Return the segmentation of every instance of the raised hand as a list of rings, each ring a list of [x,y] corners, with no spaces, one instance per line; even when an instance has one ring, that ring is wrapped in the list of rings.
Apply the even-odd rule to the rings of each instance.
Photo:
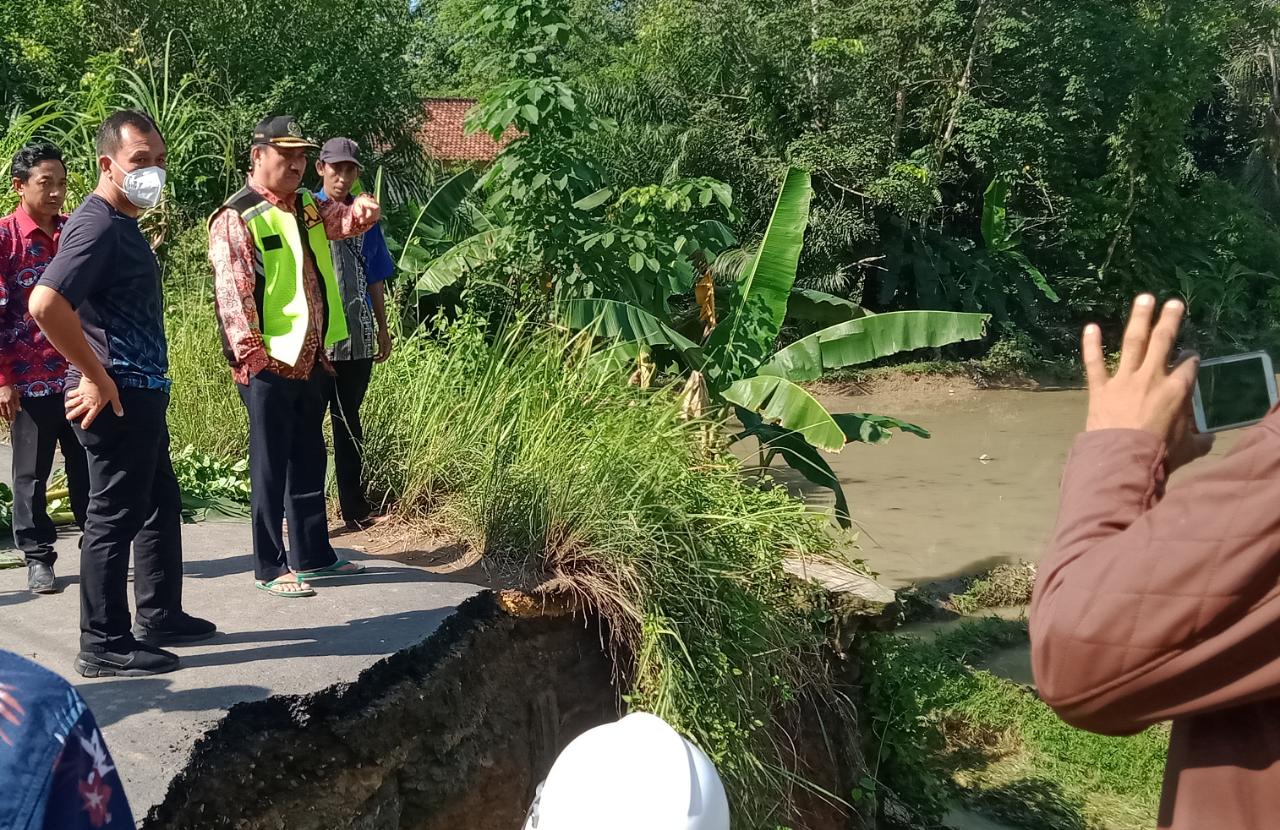
[[[1191,427],[1191,399],[1200,359],[1195,353],[1184,353],[1171,363],[1175,343],[1185,311],[1185,305],[1179,300],[1167,301],[1153,326],[1156,299],[1145,293],[1137,298],[1123,340],[1120,362],[1114,376],[1107,371],[1103,352],[1101,331],[1097,325],[1086,326],[1083,337],[1083,355],[1089,391],[1087,430],[1132,429],[1149,432],[1166,443],[1169,453],[1167,466],[1170,470],[1206,454],[1212,446],[1212,436],[1198,435]]]

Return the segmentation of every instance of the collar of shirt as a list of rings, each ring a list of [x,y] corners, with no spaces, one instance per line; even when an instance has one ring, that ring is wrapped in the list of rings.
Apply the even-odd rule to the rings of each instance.
[[[294,213],[294,207],[296,196],[288,200],[283,200],[273,192],[260,185],[254,180],[250,179],[249,184],[252,189],[261,195],[272,205],[291,214]]]
[[[315,196],[322,201],[329,201],[329,198],[323,187],[315,193]],[[354,196],[349,193],[344,200],[344,204],[349,205],[353,204],[354,200]]]
[[[32,217],[28,214],[23,205],[19,204],[16,209],[14,214],[18,230],[21,235],[29,240],[37,233],[49,240],[56,243],[63,225],[67,218],[64,214],[56,216],[54,222],[54,233],[52,237],[40,227]]]

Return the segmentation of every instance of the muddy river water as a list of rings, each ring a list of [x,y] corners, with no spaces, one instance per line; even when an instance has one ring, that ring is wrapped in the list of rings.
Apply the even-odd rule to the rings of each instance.
[[[930,379],[868,394],[818,394],[819,399],[833,412],[869,412],[890,415],[927,427],[933,436],[927,440],[903,434],[880,446],[851,444],[840,454],[827,456],[844,485],[859,532],[857,554],[891,587],[950,578],[1019,559],[1039,561],[1055,524],[1060,476],[1068,450],[1085,420],[1087,397],[1082,390],[979,390]],[[808,498],[829,506],[829,492],[806,486]],[[1238,437],[1229,434],[1220,439],[1213,455],[1221,455]]]
[[[931,430],[932,439],[899,434],[882,446],[851,444],[840,454],[826,456],[843,483],[858,530],[858,555],[891,587],[948,578],[1018,559],[1038,560],[1053,528],[1061,469],[1073,438],[1084,422],[1086,399],[1084,391],[1028,391],[949,389],[946,382],[926,382],[919,387],[867,394],[818,394],[819,399],[832,412],[870,412],[898,417]],[[829,491],[803,486],[810,501],[830,505]]]

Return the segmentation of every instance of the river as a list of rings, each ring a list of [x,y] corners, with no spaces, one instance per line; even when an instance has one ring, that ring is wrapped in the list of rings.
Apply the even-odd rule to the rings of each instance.
[[[858,529],[856,554],[888,585],[895,588],[968,574],[1014,560],[1038,561],[1046,548],[1056,518],[1059,484],[1065,458],[1086,417],[1087,395],[1083,390],[975,390],[967,384],[925,379],[914,383],[902,378],[896,388],[866,394],[818,394],[819,400],[833,412],[870,412],[898,417],[930,429],[932,438],[898,435],[879,447],[852,443],[842,453],[826,456],[844,485]],[[831,505],[831,494],[788,476],[788,483],[801,487],[812,502]],[[1240,432],[1221,435],[1211,457],[1220,457],[1239,439]]]
[[[826,456],[843,484],[857,527],[856,553],[890,588],[950,578],[1021,559],[1038,561],[1053,528],[1061,470],[1072,440],[1085,421],[1086,395],[1081,391],[975,390],[962,381],[904,379],[892,389],[863,394],[819,392],[816,397],[832,412],[869,412],[897,417],[930,429],[930,440],[900,433],[883,445],[849,444],[842,453]],[[776,473],[815,504],[831,505],[831,494],[779,469]]]

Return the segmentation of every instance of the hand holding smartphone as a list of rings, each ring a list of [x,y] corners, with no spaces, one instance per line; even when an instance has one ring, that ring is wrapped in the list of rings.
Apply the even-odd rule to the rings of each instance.
[[[1248,426],[1259,422],[1274,408],[1278,400],[1276,379],[1270,357],[1266,352],[1252,352],[1232,356],[1202,360],[1193,395],[1193,408],[1197,430],[1204,435]]]

